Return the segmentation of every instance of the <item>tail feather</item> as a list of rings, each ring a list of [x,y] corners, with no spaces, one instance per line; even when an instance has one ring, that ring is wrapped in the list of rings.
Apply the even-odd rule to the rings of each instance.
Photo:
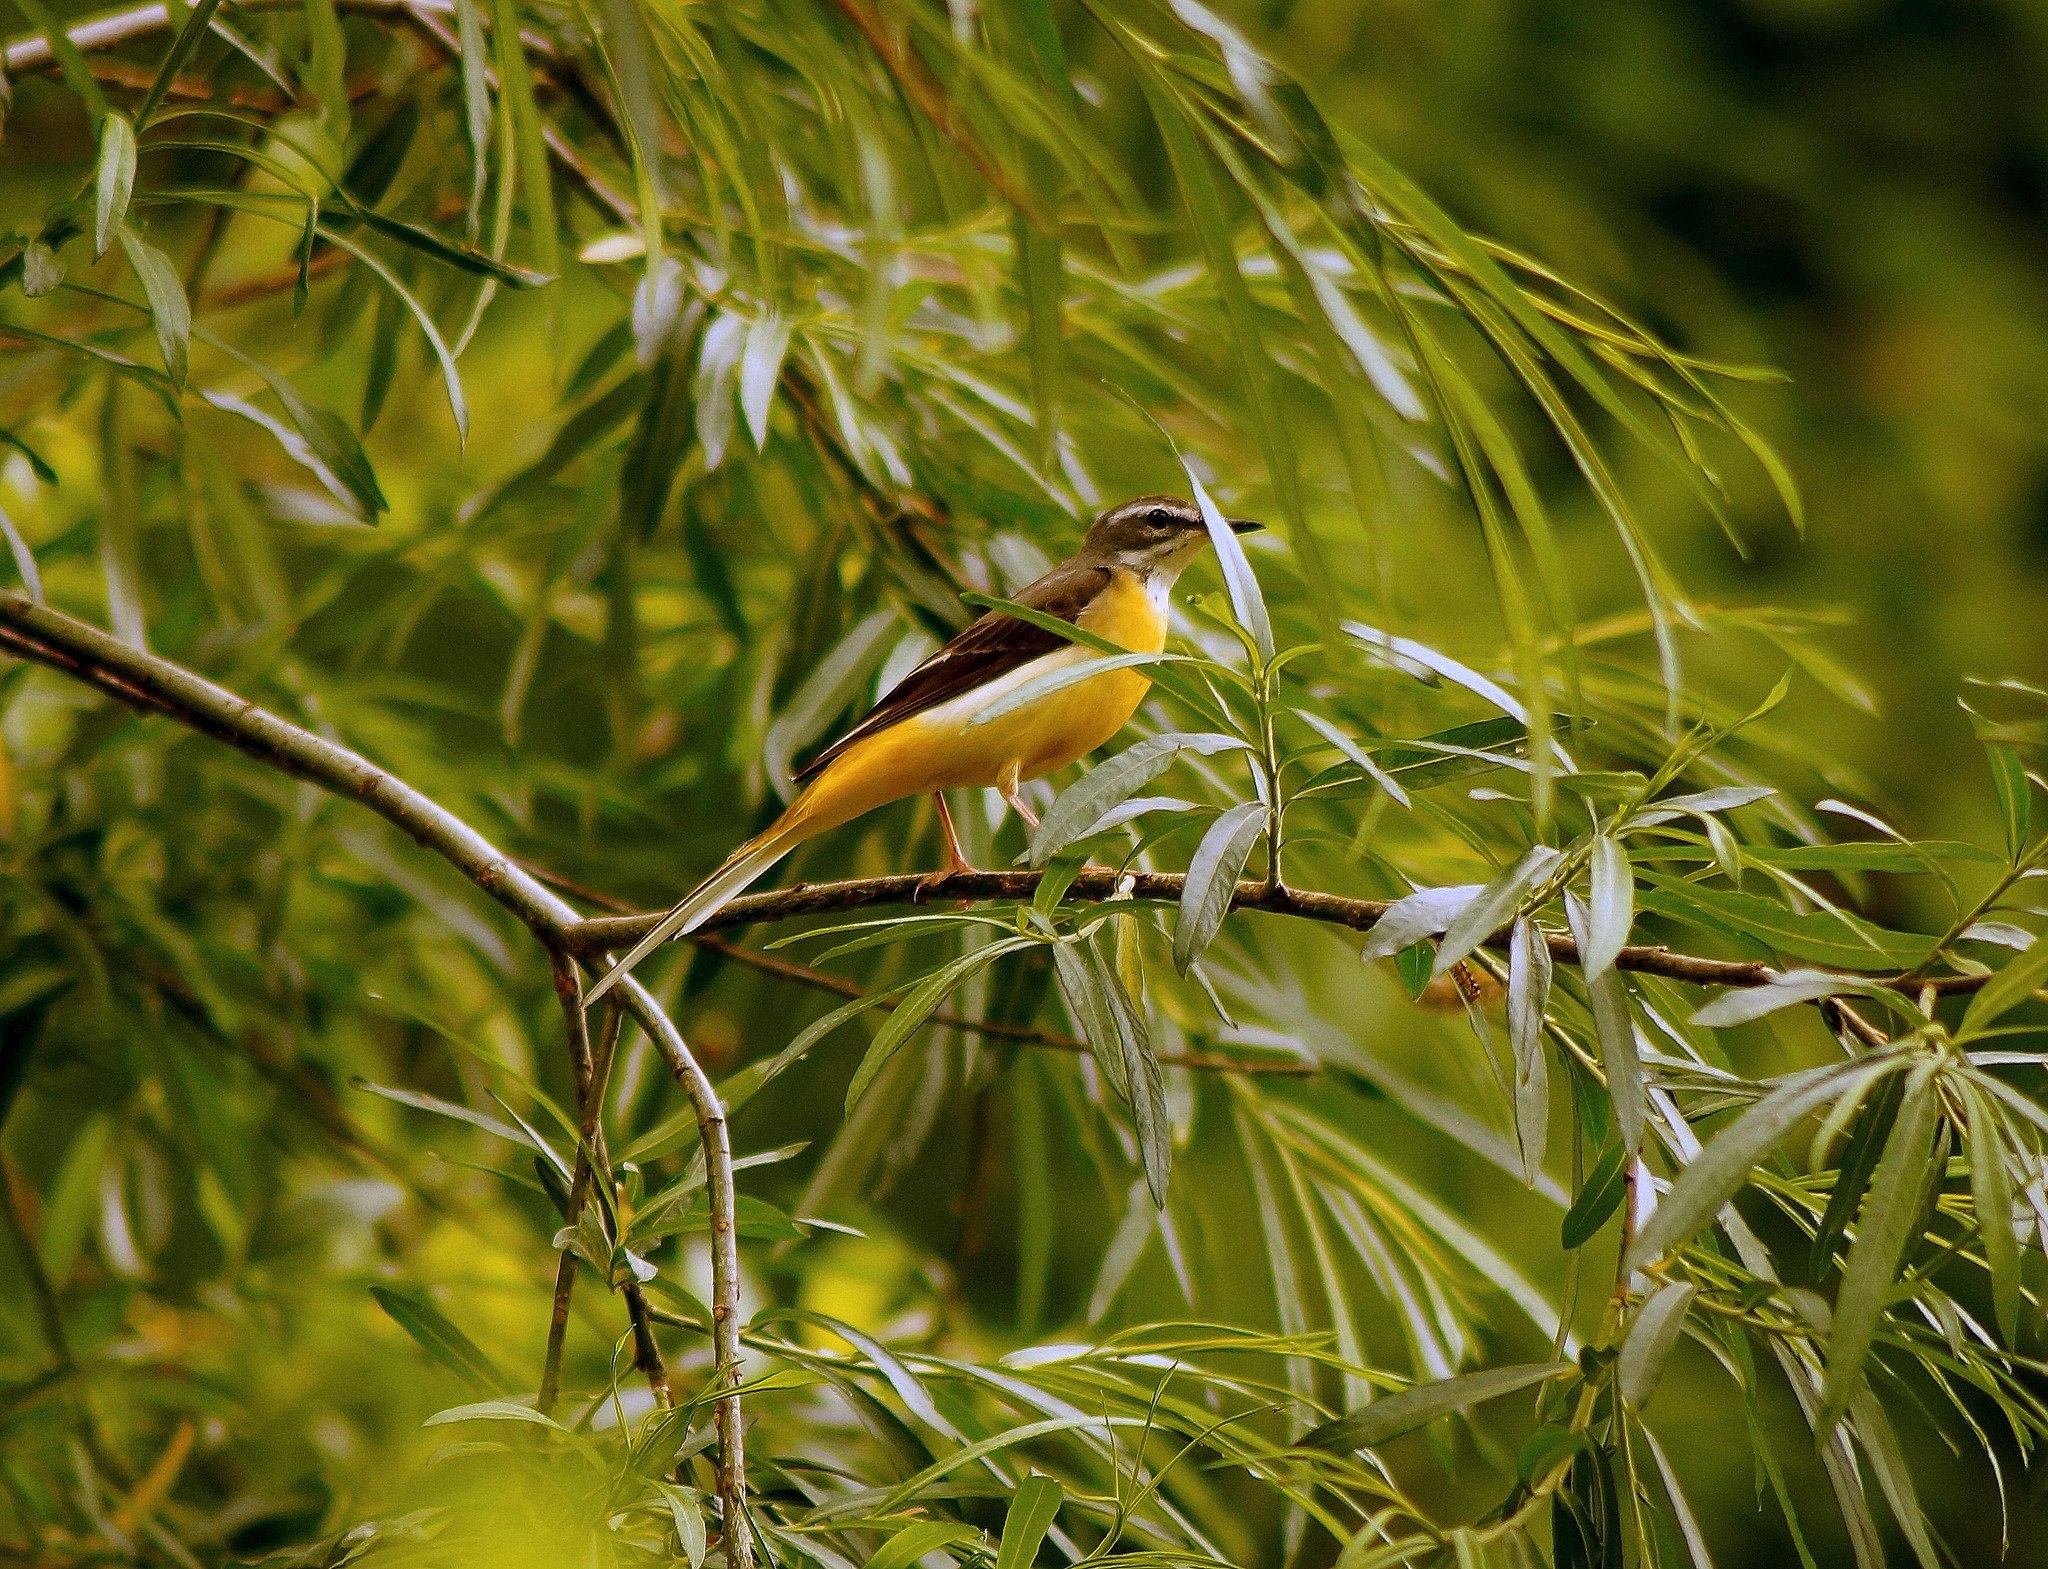
[[[769,870],[805,837],[780,821],[766,833],[742,846],[686,896],[586,993],[586,1005],[595,1002],[657,948],[673,938],[694,930]]]

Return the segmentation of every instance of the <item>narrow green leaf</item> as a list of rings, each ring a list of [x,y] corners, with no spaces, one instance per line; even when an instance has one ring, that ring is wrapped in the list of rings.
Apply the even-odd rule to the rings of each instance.
[[[1817,1227],[1810,1256],[1811,1273],[1817,1281],[1826,1274],[1832,1263],[1834,1249],[1862,1200],[1895,1121],[1903,1091],[1904,1075],[1890,1073],[1864,1095],[1846,1094],[1831,1111],[1821,1136],[1844,1115],[1854,1113],[1856,1122],[1842,1148],[1828,1203]]]
[[[2009,1347],[2016,1343],[2022,1299],[2019,1246],[2013,1219],[2013,1186],[2008,1161],[2008,1142],[1990,1099],[1966,1079],[1961,1086],[1968,1107],[1967,1150],[1971,1173],[1973,1205],[1993,1290],[1994,1311],[2001,1335]]]
[[[1577,1371],[1573,1362],[1507,1365],[1413,1387],[1385,1396],[1316,1428],[1297,1440],[1295,1446],[1340,1452],[1371,1449],[1445,1416]]]
[[[1614,836],[1603,833],[1595,836],[1590,847],[1590,878],[1586,940],[1580,951],[1582,967],[1590,984],[1608,972],[1628,938],[1633,918],[1633,882],[1626,851]]]
[[[1920,1569],[1944,1569],[1954,1556],[1937,1550],[1924,1509],[1920,1503],[1912,1466],[1907,1462],[1883,1403],[1867,1388],[1849,1402],[1852,1421],[1871,1470]]]
[[[1405,788],[1360,745],[1329,721],[1310,711],[1297,708],[1291,711],[1306,723],[1355,765],[1380,785],[1395,802],[1405,808],[1412,808],[1412,800]]]
[[[1958,1029],[1957,1039],[1967,1040],[1982,1033],[1998,1018],[2025,1002],[2034,991],[2048,984],[2048,936],[2037,936],[2028,949],[2008,962],[1990,978],[1971,1000]]]
[[[1106,962],[1094,935],[1087,940],[1087,958],[1115,1029],[1110,1048],[1120,1057],[1136,1127],[1145,1179],[1156,1207],[1164,1210],[1172,1155],[1172,1130],[1162,1072],[1151,1043],[1149,1029],[1139,998],[1143,974],[1133,971],[1134,988],[1126,986],[1119,967]],[[1137,951],[1120,940],[1120,956],[1135,960]]]
[[[137,150],[133,126],[122,113],[110,110],[101,118],[95,182],[94,222],[94,257],[103,256],[118,234],[126,215],[134,182]]]
[[[1485,891],[1485,885],[1474,884],[1420,889],[1392,903],[1368,932],[1360,957],[1367,963],[1399,953],[1428,937],[1443,931]]]
[[[1921,1195],[1930,1175],[1931,1139],[1941,1107],[1935,1088],[1936,1064],[1923,1063],[1911,1071],[1894,1125],[1859,1216],[1857,1233],[1846,1262],[1829,1332],[1818,1432],[1828,1434],[1855,1394],[1889,1294],[1896,1284],[1909,1236],[1918,1221]]]
[[[1030,944],[1027,939],[1015,939],[979,947],[939,968],[911,991],[882,1025],[857,1070],[844,1099],[849,1115],[896,1051],[920,1029],[964,980],[1006,953]]]
[[[1568,1250],[1580,1247],[1594,1236],[1619,1206],[1627,1190],[1626,1174],[1630,1163],[1627,1150],[1619,1142],[1608,1145],[1585,1178],[1572,1204],[1562,1219],[1560,1230],[1561,1245]]]
[[[1532,918],[1524,917],[1516,922],[1511,940],[1507,1009],[1514,1074],[1516,1132],[1526,1179],[1533,1184],[1541,1169],[1546,1147],[1549,1098],[1547,1058],[1544,1048],[1544,1021],[1552,980],[1553,964],[1543,933]]]
[[[469,273],[520,289],[538,288],[553,281],[553,273],[516,266],[464,245],[458,245],[423,226],[364,207],[353,207],[351,215],[378,233],[431,257]]]
[[[741,362],[739,392],[740,407],[757,452],[765,448],[773,399],[791,336],[791,323],[772,309],[749,324]]]
[[[1987,743],[1985,748],[2004,823],[2009,858],[2017,862],[2027,842],[2031,829],[2031,800],[2030,787],[2022,760],[2011,746],[2000,743]]]
[[[1030,839],[1029,864],[1041,868],[1067,846],[1098,831],[1104,817],[1166,771],[1183,750],[1206,755],[1246,746],[1243,742],[1229,736],[1177,733],[1144,739],[1087,771],[1054,801]]]
[[[1175,966],[1183,975],[1213,941],[1226,916],[1239,879],[1269,816],[1264,802],[1243,802],[1220,815],[1205,833],[1190,862],[1180,902],[1173,952]]]
[[[1034,704],[1045,698],[1108,673],[1132,668],[1149,668],[1178,661],[1180,656],[1165,653],[1125,652],[1078,660],[1027,681],[976,711],[966,723],[970,730]]]
[[[489,1400],[443,1410],[426,1418],[421,1426],[430,1427],[469,1421],[506,1421],[534,1425],[565,1433],[570,1431],[552,1418],[531,1407],[507,1400]]]
[[[1836,995],[1863,995],[1886,1001],[1900,1001],[1897,992],[1853,976],[1803,968],[1776,975],[1764,986],[1730,989],[1696,1011],[1689,1022],[1706,1028],[1723,1028],[1749,1022],[1782,1009]]]
[[[1062,329],[1062,298],[1064,290],[1063,248],[1058,233],[1039,230],[1024,213],[1012,215],[1012,244],[1019,294],[1024,303],[1040,468],[1049,471],[1054,467],[1065,381],[1065,359]]]
[[[504,1389],[508,1381],[488,1355],[441,1311],[438,1306],[422,1294],[383,1285],[371,1285],[370,1294],[387,1315],[400,1325],[433,1359],[462,1378],[480,1393]]]
[[[22,288],[28,298],[39,298],[54,292],[64,280],[66,270],[54,249],[44,239],[38,238],[28,242],[22,257]]]
[[[446,395],[460,440],[466,443],[469,427],[468,409],[454,357],[431,314],[391,268],[348,236],[328,227],[321,227],[321,237],[345,250],[377,277],[391,293],[410,311],[438,362]]]
[[[352,1088],[404,1105],[462,1122],[515,1144],[526,1144],[530,1142],[522,1131],[510,1123],[470,1107],[423,1092],[402,1087],[379,1084],[357,1076],[350,1081]]]
[[[1395,635],[1356,620],[1342,621],[1340,629],[1379,661],[1434,686],[1438,675],[1473,693],[1526,726],[1529,714],[1523,703],[1493,681],[1468,666],[1412,638]]]
[[[1638,1234],[1624,1261],[1624,1268],[1631,1271],[1646,1268],[1707,1224],[1746,1182],[1752,1169],[1787,1133],[1814,1110],[1881,1074],[1899,1070],[1904,1061],[1892,1055],[1830,1065],[1785,1077],[1732,1124],[1711,1138],[1676,1178]]]
[[[0,506],[0,534],[4,534],[12,558],[23,585],[34,602],[40,605],[45,601],[40,573],[33,552],[4,508]]]
[[[345,79],[345,40],[335,0],[306,0],[304,11],[310,54],[305,80],[319,106],[321,122],[338,144],[346,140],[350,119],[348,94]]]
[[[1294,547],[1305,563],[1312,563],[1319,547],[1307,523],[1294,435],[1279,404],[1275,363],[1264,346],[1256,305],[1241,269],[1234,231],[1208,155],[1195,137],[1193,117],[1167,85],[1163,73],[1142,51],[1130,54],[1206,262],[1209,279],[1221,297],[1239,384],[1249,401],[1253,428]],[[1274,648],[1257,584],[1234,543],[1190,468],[1189,476],[1223,561],[1235,611],[1264,658],[1270,661]],[[1329,571],[1306,570],[1303,583],[1319,606],[1319,619],[1335,619]]]
[[[1019,1484],[1006,1514],[994,1569],[1031,1569],[1041,1544],[1048,1533],[1064,1500],[1063,1485],[1053,1477],[1035,1473]]]
[[[137,135],[146,128],[171,85],[209,29],[221,0],[202,0],[184,16],[134,119]]]
[[[1689,1282],[1673,1281],[1665,1284],[1640,1307],[1618,1352],[1616,1371],[1617,1386],[1627,1404],[1639,1409],[1648,1403],[1681,1332],[1696,1287]]]
[[[354,432],[334,412],[310,403],[286,378],[220,339],[202,331],[202,340],[239,361],[264,379],[302,439],[302,451],[293,453],[322,476],[337,497],[371,523],[388,507],[367,456]],[[247,404],[222,393],[200,392],[207,402],[275,427]]]
[[[167,372],[175,385],[182,387],[187,373],[191,315],[182,280],[168,258],[124,223],[118,229],[119,244],[141,284],[150,308],[154,329]]]
[[[1593,1034],[1599,1038],[1599,1062],[1608,1074],[1608,1096],[1614,1100],[1614,1121],[1631,1156],[1642,1147],[1642,1120],[1649,1101],[1649,1089],[1642,1074],[1642,1056],[1636,1047],[1636,1021],[1628,997],[1628,984],[1618,969],[1611,968],[1585,978],[1585,997],[1593,1013]],[[1582,955],[1591,943],[1591,915],[1576,893],[1566,893],[1565,916],[1571,923],[1571,934]]]
[[[693,384],[697,431],[707,474],[719,467],[727,452],[737,416],[737,381],[747,333],[747,321],[726,311],[712,317],[702,333]]]
[[[1432,973],[1440,977],[1515,917],[1527,897],[1545,880],[1561,858],[1558,850],[1538,843],[1481,889],[1451,922],[1438,949]]]
[[[482,206],[489,178],[493,118],[487,47],[482,17],[475,0],[456,0],[455,9],[465,110],[464,125],[470,155],[472,178],[466,216],[468,237],[473,245],[480,231]]]
[[[1122,1046],[1122,1035],[1113,1006],[1100,977],[1099,967],[1090,965],[1088,956],[1076,943],[1062,942],[1052,945],[1056,979],[1076,1029],[1089,1044],[1096,1061],[1115,1094],[1128,1103],[1132,1100],[1132,1087]]]
[[[807,1027],[774,1057],[751,1063],[720,1084],[721,1098],[729,1112],[735,1111],[841,1025],[905,992],[916,982],[904,982],[892,987],[873,990],[823,1015]],[[618,1160],[655,1160],[698,1134],[693,1111],[686,1110],[653,1129],[618,1154]]]
[[[981,1533],[963,1522],[938,1519],[916,1521],[897,1532],[867,1560],[865,1569],[907,1569],[935,1550],[981,1540]]]
[[[399,361],[400,333],[404,320],[404,306],[392,293],[385,291],[377,296],[371,338],[364,370],[364,386],[359,425],[366,435],[375,427],[396,375]]]
[[[535,255],[540,272],[553,276],[559,272],[559,248],[554,198],[543,128],[535,96],[531,70],[520,35],[520,20],[516,0],[492,0],[492,18],[502,98],[513,128],[517,163]]]
[[[1183,459],[1184,469],[1222,567],[1226,587],[1236,620],[1250,633],[1262,661],[1270,663],[1274,657],[1275,645],[1269,616],[1258,581],[1239,539],[1208,493],[1192,466]]]
[[[702,1569],[707,1549],[707,1531],[699,1495],[695,1489],[656,1478],[652,1483],[669,1505],[672,1523],[675,1529],[678,1547],[690,1569]]]
[[[1924,960],[1934,940],[1930,937],[1887,930],[1845,912],[1792,910],[1777,900],[1710,887],[1638,868],[1638,904],[1642,909],[1678,920],[1698,924],[1792,958],[1857,970],[1910,969]]]

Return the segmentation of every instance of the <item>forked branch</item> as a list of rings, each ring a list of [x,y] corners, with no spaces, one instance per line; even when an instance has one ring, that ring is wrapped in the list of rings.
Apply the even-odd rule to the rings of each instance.
[[[170,717],[275,769],[367,806],[445,860],[522,922],[549,953],[599,957],[571,940],[581,923],[574,909],[476,829],[421,792],[348,748],[320,737],[171,661],[121,642],[99,628],[38,603],[20,591],[0,589],[0,648],[64,673],[137,708]],[[713,1085],[674,1024],[642,986],[629,980],[618,989],[625,1008],[657,1047],[691,1103],[706,1158],[712,1238],[713,1340],[718,1376],[729,1388],[739,1382],[740,1284],[737,1261],[731,1148],[724,1110]],[[726,1521],[727,1561],[735,1569],[752,1569],[751,1539],[746,1528],[743,1433],[738,1395],[722,1395],[715,1409],[720,1435],[719,1480]]]

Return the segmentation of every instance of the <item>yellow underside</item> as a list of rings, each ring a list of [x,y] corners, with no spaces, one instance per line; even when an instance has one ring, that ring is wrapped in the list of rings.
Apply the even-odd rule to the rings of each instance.
[[[999,682],[914,716],[853,745],[810,784],[763,840],[778,838],[791,845],[896,800],[941,789],[998,787],[1051,774],[1113,738],[1135,711],[1150,684],[1143,671],[1108,671],[978,725],[968,722],[1000,694],[1062,667],[1100,656],[1093,650],[1074,645],[1044,656]],[[1162,650],[1167,620],[1135,576],[1121,570],[1076,624],[1136,653]]]

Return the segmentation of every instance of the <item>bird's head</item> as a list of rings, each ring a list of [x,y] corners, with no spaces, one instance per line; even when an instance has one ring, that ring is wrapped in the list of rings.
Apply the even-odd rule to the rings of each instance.
[[[1088,531],[1083,551],[1143,575],[1161,574],[1176,575],[1211,541],[1200,510],[1185,498],[1147,494],[1104,511]],[[1263,525],[1249,520],[1231,519],[1228,526],[1239,534],[1259,530]]]

